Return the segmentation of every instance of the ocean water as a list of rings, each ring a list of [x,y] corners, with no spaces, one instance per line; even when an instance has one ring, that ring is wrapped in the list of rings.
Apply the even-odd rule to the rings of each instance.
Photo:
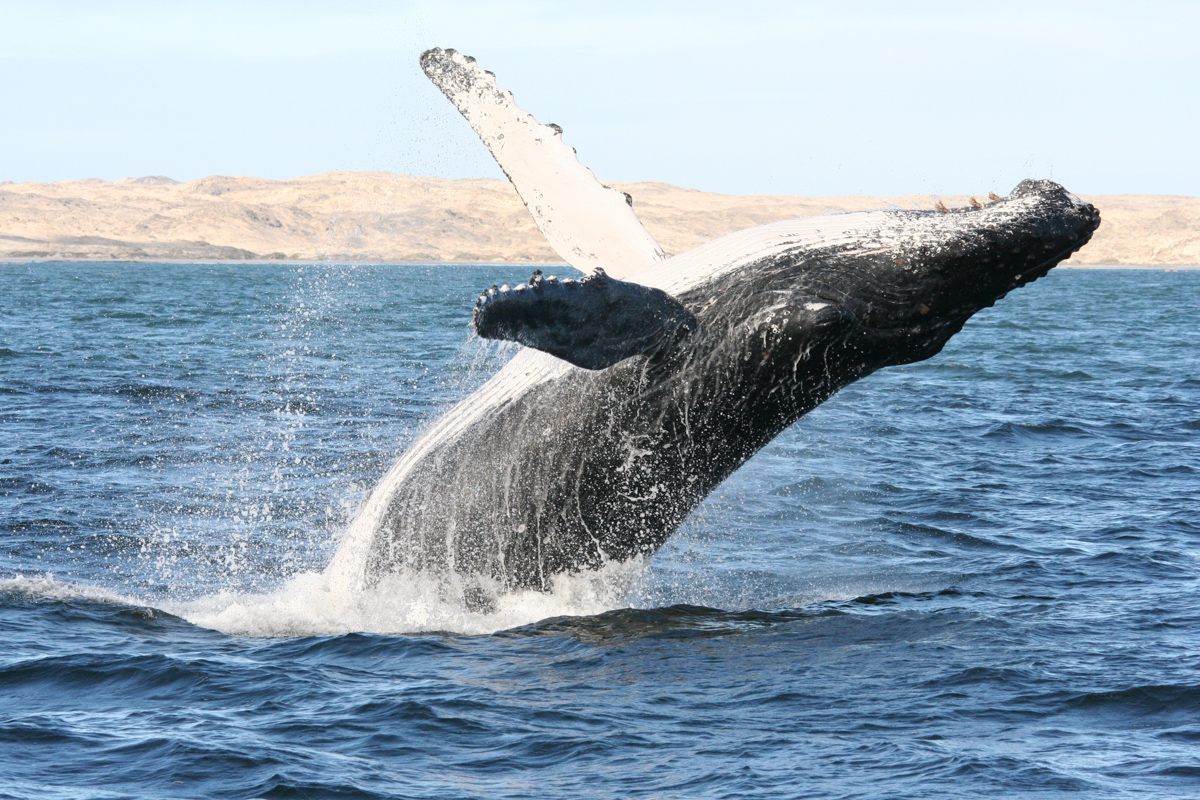
[[[492,615],[468,612],[410,575],[355,596],[339,595],[320,575],[358,502],[421,429],[514,352],[469,336],[470,307],[480,287],[527,277],[528,266],[2,264],[0,280],[0,798],[946,798],[979,797],[1198,798],[1200,786],[1200,271],[1059,270],[978,315],[935,360],[879,373],[846,389],[788,431],[723,486],[652,560],[562,581],[553,594],[511,596]]]

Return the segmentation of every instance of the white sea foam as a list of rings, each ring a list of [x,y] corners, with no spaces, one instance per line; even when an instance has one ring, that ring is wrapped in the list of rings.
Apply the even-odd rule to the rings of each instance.
[[[486,612],[471,610],[462,603],[460,590],[441,579],[418,573],[388,575],[368,589],[347,591],[326,573],[306,572],[294,576],[276,591],[260,594],[224,592],[186,602],[165,604],[164,609],[193,623],[230,634],[268,637],[279,636],[332,635],[356,632],[391,634],[439,631],[469,634],[485,634],[529,624],[549,617],[591,615],[620,607],[645,570],[641,561],[609,565],[593,572],[557,577],[550,592],[524,591],[500,595]]]
[[[477,635],[493,633],[553,617],[592,615],[622,607],[644,573],[642,560],[610,565],[593,572],[557,577],[550,592],[524,591],[500,595],[488,612],[472,610],[463,605],[459,588],[424,574],[392,574],[366,590],[340,591],[338,582],[321,572],[300,572],[273,591],[258,593],[227,590],[193,599],[143,598],[86,584],[59,580],[51,574],[0,579],[0,593],[18,593],[49,600],[83,600],[146,608],[156,608],[200,626],[229,634],[258,637],[337,635],[356,632],[398,634],[436,631]]]

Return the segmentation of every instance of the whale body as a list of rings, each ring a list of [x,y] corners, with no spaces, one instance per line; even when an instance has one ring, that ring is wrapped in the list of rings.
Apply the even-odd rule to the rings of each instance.
[[[668,259],[641,225],[625,197],[599,184],[561,141],[557,126],[539,126],[469,58],[448,50],[431,50],[422,57],[423,68],[481,134],[558,253],[589,277],[559,280],[536,273],[528,284],[485,290],[473,316],[478,333],[527,345],[502,370],[433,425],[384,477],[362,508],[329,569],[346,579],[366,584],[386,573],[409,570],[461,576],[493,593],[526,588],[549,590],[556,576],[652,554],[719,484],[786,428],[842,387],[879,369],[932,357],[978,311],[1041,276],[1085,244],[1100,222],[1097,210],[1050,181],[1023,181],[1009,196],[978,207],[949,211],[871,211],[789,220],[740,231]]]

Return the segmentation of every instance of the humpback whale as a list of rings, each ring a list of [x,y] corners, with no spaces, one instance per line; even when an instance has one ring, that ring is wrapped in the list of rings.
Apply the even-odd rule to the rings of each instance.
[[[963,209],[867,211],[781,221],[734,233],[669,259],[637,218],[629,197],[600,183],[562,140],[559,126],[539,124],[469,56],[435,48],[421,55],[421,67],[474,128],[512,182],[550,244],[583,278],[533,275],[527,284],[487,288],[477,301],[472,319],[480,336],[515,341],[525,346],[483,386],[431,425],[381,480],[354,519],[329,569],[342,579],[366,586],[391,571],[421,571],[455,578],[466,594],[481,589],[488,595],[519,589],[549,590],[556,577],[654,553],[708,494],[777,435],[847,384],[882,368],[930,358],[977,312],[1047,272],[1085,244],[1100,222],[1097,210],[1050,181],[1024,180],[1009,195]]]

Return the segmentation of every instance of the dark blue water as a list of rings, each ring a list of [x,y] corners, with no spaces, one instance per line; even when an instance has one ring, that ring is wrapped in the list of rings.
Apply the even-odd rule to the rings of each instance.
[[[335,596],[320,576],[358,502],[432,416],[479,383],[511,352],[468,337],[469,309],[480,286],[524,278],[529,268],[0,264],[0,798],[466,798],[759,797],[763,798],[1198,797],[1200,786],[1200,272],[1060,270],[979,315],[935,360],[874,375],[833,398],[749,463],[649,563],[510,602],[497,616],[473,615],[422,587],[394,584],[362,597]]]

